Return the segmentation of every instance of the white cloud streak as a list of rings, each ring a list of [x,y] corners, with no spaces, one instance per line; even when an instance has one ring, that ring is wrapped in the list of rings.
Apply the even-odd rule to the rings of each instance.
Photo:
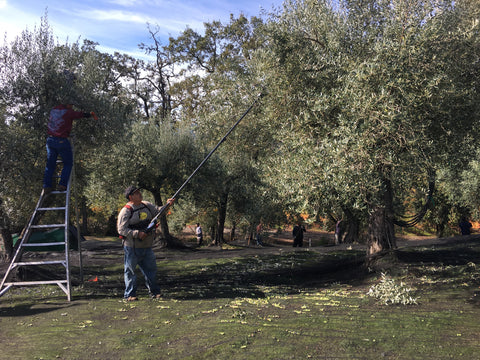
[[[117,10],[113,10],[108,11],[104,10],[84,10],[76,12],[76,15],[85,18],[92,20],[99,21],[113,21],[144,24],[153,20],[153,19],[140,13],[136,13],[132,12]]]

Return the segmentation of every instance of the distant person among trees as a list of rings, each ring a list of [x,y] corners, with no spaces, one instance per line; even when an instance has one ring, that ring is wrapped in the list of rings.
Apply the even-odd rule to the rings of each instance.
[[[56,162],[59,154],[63,162],[63,167],[58,187],[58,191],[66,191],[71,172],[73,165],[73,154],[71,145],[68,138],[72,129],[73,120],[81,118],[85,118],[94,117],[97,121],[98,119],[93,111],[89,113],[85,112],[73,111],[73,104],[62,104],[53,108],[50,113],[48,124],[48,137],[46,142],[47,156],[47,160],[44,173],[43,186],[43,191],[45,195],[52,191],[53,185],[52,177],[56,168]]]
[[[203,241],[203,234],[202,229],[199,222],[198,224],[197,222],[196,227],[196,231],[195,229],[197,240],[197,245],[200,246],[202,245]]]
[[[259,246],[264,246],[262,238],[263,228],[263,226],[261,222],[257,225],[256,230],[256,244]]]
[[[470,235],[471,233],[472,224],[464,217],[462,217],[461,222],[460,220],[459,225],[461,232],[462,235]]]
[[[304,239],[303,233],[307,231],[306,230],[301,221],[298,221],[297,225],[293,228],[293,232],[292,230],[294,240],[293,243],[293,247],[302,247],[303,245],[303,237]]]

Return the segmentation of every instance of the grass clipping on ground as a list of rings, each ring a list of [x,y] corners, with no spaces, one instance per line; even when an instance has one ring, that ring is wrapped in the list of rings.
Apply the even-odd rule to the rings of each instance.
[[[413,297],[412,288],[406,285],[402,282],[398,283],[392,278],[386,274],[382,272],[380,283],[372,286],[367,293],[368,295],[377,299],[382,303],[386,305],[394,305],[398,304],[405,305],[417,305],[417,299]]]

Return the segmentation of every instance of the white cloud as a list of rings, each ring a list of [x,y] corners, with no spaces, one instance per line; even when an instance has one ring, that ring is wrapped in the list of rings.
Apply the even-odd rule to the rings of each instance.
[[[99,45],[98,47],[97,45],[97,50],[104,53],[114,54],[116,52],[120,52],[118,53],[129,55],[137,59],[141,59],[147,61],[151,61],[155,60],[155,56],[153,55],[146,55],[144,51],[137,48],[138,49],[124,50],[120,50],[116,48]]]
[[[0,9],[5,8],[6,8],[7,4],[7,0],[0,0]]]
[[[110,20],[123,22],[138,23],[144,24],[151,21],[148,17],[138,13],[128,12],[117,10],[113,10],[108,11],[102,10],[89,10],[87,11],[83,11],[77,12],[77,15],[93,20],[101,21],[105,21]]]
[[[133,11],[90,9],[75,9],[75,15],[87,20],[95,23],[90,24],[90,32],[95,29],[103,27],[108,22],[115,22],[129,24],[136,26],[141,25],[138,30],[132,29],[133,32],[138,31],[147,35],[147,30],[146,23],[150,24],[154,26],[158,25],[161,34],[167,36],[171,33],[175,34],[184,30],[188,26],[197,30],[202,30],[203,26],[202,13],[197,13],[188,8],[180,8],[180,10],[178,5],[175,13],[167,12],[162,9],[151,9],[149,14],[143,13],[138,11],[134,12]],[[115,30],[119,25],[111,24],[106,26],[111,30]],[[190,20],[186,21],[182,14],[191,14]],[[114,0],[123,2],[130,1],[137,1],[135,0]],[[159,17],[155,16],[155,12],[164,15]],[[121,30],[116,33],[121,33]]]

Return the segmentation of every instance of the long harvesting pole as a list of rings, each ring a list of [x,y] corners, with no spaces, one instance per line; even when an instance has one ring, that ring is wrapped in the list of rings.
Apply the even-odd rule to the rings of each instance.
[[[208,160],[212,155],[225,140],[236,127],[250,111],[257,102],[264,94],[260,93],[255,100],[250,106],[236,122],[216,145],[202,161],[193,172],[180,187],[170,199],[174,200],[200,169]],[[171,203],[167,203],[166,205],[162,206],[157,214],[151,221],[144,232],[148,233],[154,229],[156,225],[158,218],[170,207]]]

